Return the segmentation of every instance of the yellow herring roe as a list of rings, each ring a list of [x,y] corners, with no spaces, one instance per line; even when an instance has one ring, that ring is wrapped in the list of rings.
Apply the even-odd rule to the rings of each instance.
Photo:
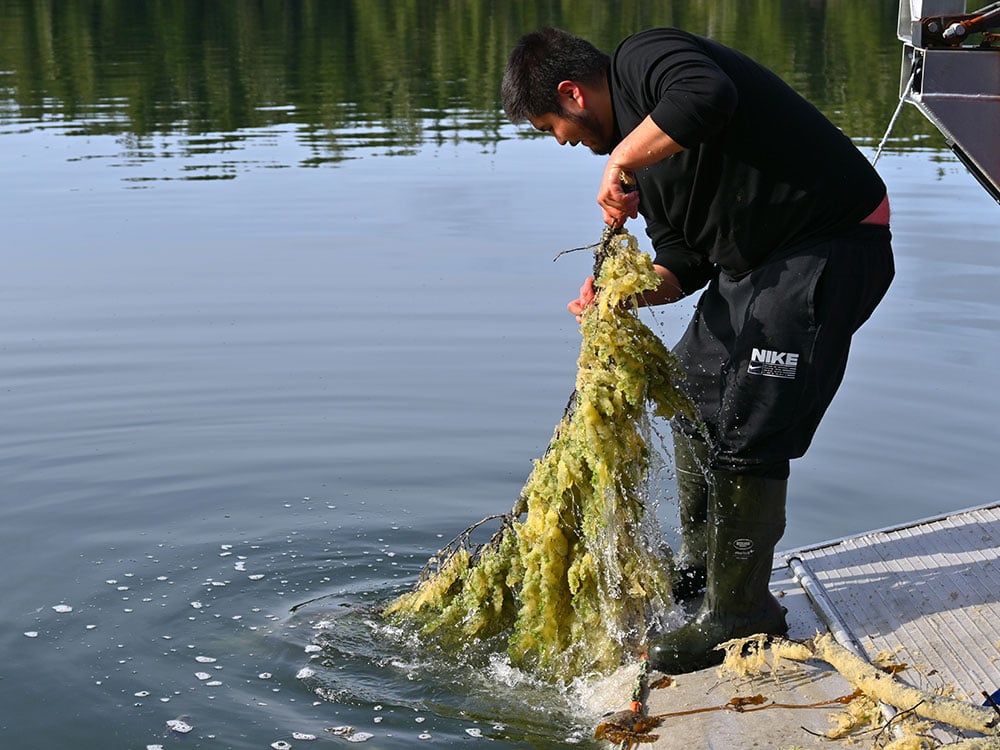
[[[640,251],[635,238],[622,232],[611,239],[611,251],[601,265],[598,299],[584,312],[574,405],[559,424],[544,456],[536,462],[521,494],[528,512],[522,521],[515,521],[474,560],[464,548],[442,562],[438,570],[384,608],[383,616],[415,626],[444,645],[459,648],[477,640],[500,637],[513,663],[560,681],[595,671],[609,672],[644,645],[650,616],[670,609],[669,563],[650,536],[643,494],[651,457],[648,409],[665,419],[681,413],[693,418],[693,406],[677,385],[683,377],[672,354],[636,315],[628,301],[659,284],[649,257]]]

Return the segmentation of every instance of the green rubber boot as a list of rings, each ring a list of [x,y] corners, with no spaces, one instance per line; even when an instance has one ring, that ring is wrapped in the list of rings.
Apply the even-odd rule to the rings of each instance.
[[[714,647],[727,640],[761,633],[783,635],[788,632],[783,609],[769,590],[774,548],[784,532],[787,481],[712,471],[708,530],[708,572],[705,598],[693,621],[650,642],[649,666],[669,674],[682,674],[721,663],[724,654]]]
[[[708,532],[707,523],[709,488],[706,474],[709,467],[709,450],[706,441],[674,431],[674,458],[677,478],[679,517],[681,532],[681,547],[675,557],[672,584],[672,592],[675,601],[682,602],[692,599],[704,592],[707,576],[707,560]]]

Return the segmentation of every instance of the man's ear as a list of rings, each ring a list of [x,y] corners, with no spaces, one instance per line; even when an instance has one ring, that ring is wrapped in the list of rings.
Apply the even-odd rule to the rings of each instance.
[[[561,98],[567,98],[572,99],[578,107],[584,108],[584,93],[581,87],[575,82],[571,80],[565,80],[558,83],[557,90]]]

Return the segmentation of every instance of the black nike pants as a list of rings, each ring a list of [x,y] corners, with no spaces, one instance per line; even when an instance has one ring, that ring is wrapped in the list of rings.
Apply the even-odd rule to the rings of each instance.
[[[710,440],[712,469],[782,479],[788,476],[790,459],[802,457],[844,376],[852,335],[867,320],[884,295],[894,275],[889,227],[861,224],[837,236],[820,240],[779,255],[737,279],[720,272],[702,294],[691,322],[674,350],[687,374],[687,389],[699,410]],[[697,428],[680,420],[673,427],[697,438]]]

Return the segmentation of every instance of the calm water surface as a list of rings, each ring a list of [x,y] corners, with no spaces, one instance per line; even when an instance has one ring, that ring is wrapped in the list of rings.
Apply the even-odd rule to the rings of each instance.
[[[837,31],[872,11],[868,2],[839,2],[819,23],[807,3],[764,4],[750,16],[739,2],[672,4],[670,12],[628,2],[614,24],[601,17],[602,3],[580,3],[572,17],[544,4],[470,2],[458,11],[371,3],[217,4],[42,3],[1,2],[0,12],[0,181],[3,185],[4,270],[0,296],[0,560],[5,571],[0,618],[0,739],[4,747],[267,748],[282,740],[300,748],[346,742],[325,729],[348,725],[371,735],[368,748],[491,742],[493,748],[589,744],[590,727],[609,699],[538,685],[497,659],[472,666],[426,651],[374,621],[368,609],[411,583],[427,557],[469,523],[510,506],[561,414],[574,377],[578,331],[564,307],[590,266],[583,253],[551,261],[557,251],[597,240],[602,226],[594,201],[602,161],[504,124],[495,107],[499,64],[516,35],[546,22],[566,26],[611,45],[632,29],[675,22],[773,58],[767,61],[811,96],[871,154],[896,103],[895,7],[877,13],[862,39]],[[808,455],[793,466],[786,548],[995,500],[1000,258],[996,250],[997,206],[911,112],[878,165],[892,197],[898,280],[856,343],[846,381]],[[668,342],[681,335],[691,304],[643,313]],[[669,538],[674,523],[668,498],[659,509]],[[175,718],[195,727],[183,736],[166,727]]]

